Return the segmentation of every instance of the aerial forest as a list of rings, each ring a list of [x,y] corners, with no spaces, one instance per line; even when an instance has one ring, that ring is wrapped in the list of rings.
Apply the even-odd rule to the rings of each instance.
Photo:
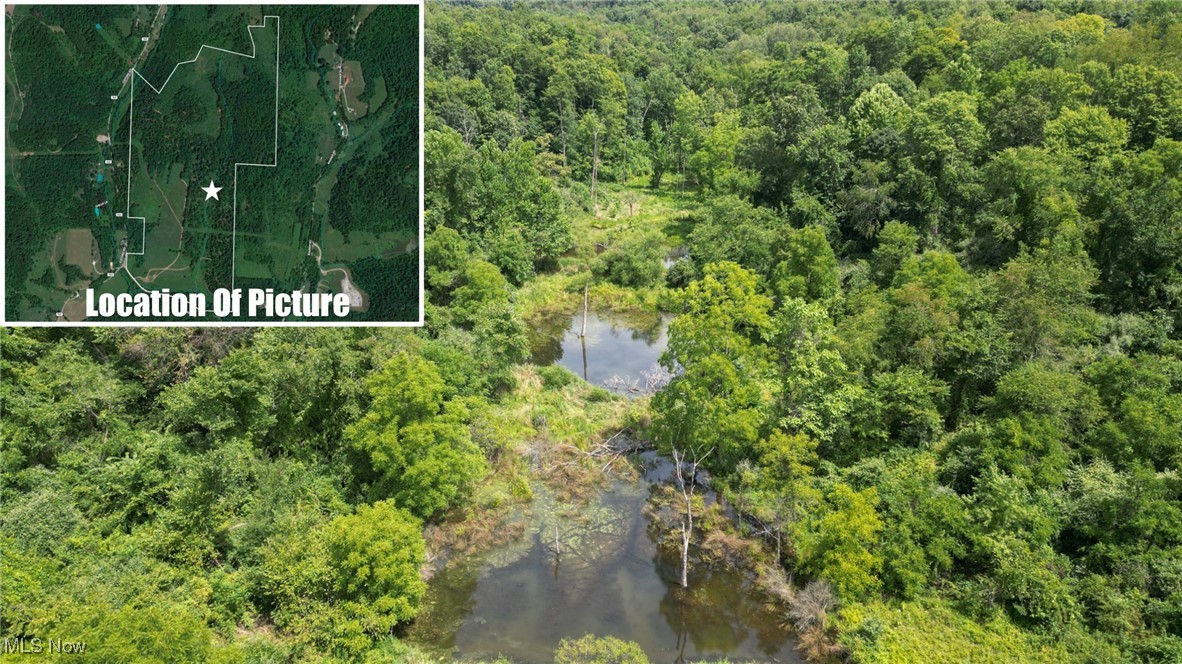
[[[514,538],[514,516],[547,502],[585,504],[646,449],[675,468],[648,497],[649,533],[674,564],[665,571],[671,602],[695,603],[695,568],[739,569],[802,661],[883,664],[960,661],[1139,664],[1182,660],[1182,4],[1112,0],[985,2],[700,2],[427,3],[425,45],[425,325],[419,329],[6,329],[0,337],[0,594],[0,633],[87,641],[88,661],[349,662],[498,661],[498,656],[416,636],[438,608],[449,565]],[[645,320],[666,348],[639,381],[587,379],[587,311]],[[598,664],[671,661],[625,633],[564,634],[544,662]],[[561,315],[583,345],[582,372],[552,360],[564,352],[547,328]],[[559,566],[576,546],[542,526],[535,546]]]

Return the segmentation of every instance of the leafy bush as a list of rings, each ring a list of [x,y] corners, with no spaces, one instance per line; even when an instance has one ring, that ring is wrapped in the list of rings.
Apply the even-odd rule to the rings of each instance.
[[[551,390],[558,390],[577,381],[578,377],[567,369],[559,365],[551,365],[538,368],[538,373],[541,378],[545,388]]]
[[[615,240],[605,252],[598,256],[591,268],[596,276],[621,286],[639,288],[653,286],[659,282],[664,269],[662,260],[666,254],[663,237],[658,232],[634,232],[626,234]]]
[[[579,639],[563,639],[555,653],[554,664],[648,664],[649,660],[638,644],[621,640],[614,637],[599,637],[592,635],[587,635]]]

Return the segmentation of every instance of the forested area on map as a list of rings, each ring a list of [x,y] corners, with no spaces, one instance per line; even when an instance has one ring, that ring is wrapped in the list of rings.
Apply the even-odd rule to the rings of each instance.
[[[167,288],[174,292],[204,292],[230,287],[314,291],[348,287],[361,302],[353,318],[375,320],[376,311],[399,312],[402,321],[418,319],[419,271],[385,259],[396,253],[417,253],[419,229],[418,22],[415,7],[247,7],[190,5],[177,7],[19,8],[9,14],[7,148],[9,156],[7,237],[12,256],[6,263],[6,315],[13,320],[80,320],[83,288],[114,294]],[[370,259],[365,278],[335,279],[331,275],[348,274],[358,260]],[[203,189],[212,182],[222,190],[212,201]],[[371,309],[370,299],[399,298]],[[386,275],[377,264],[398,272]]]

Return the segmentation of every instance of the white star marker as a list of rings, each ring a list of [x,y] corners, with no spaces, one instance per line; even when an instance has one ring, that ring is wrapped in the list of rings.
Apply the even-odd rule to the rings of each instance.
[[[206,200],[212,198],[216,200],[220,200],[218,193],[224,187],[218,187],[214,186],[213,180],[211,179],[209,186],[201,189],[206,192]]]

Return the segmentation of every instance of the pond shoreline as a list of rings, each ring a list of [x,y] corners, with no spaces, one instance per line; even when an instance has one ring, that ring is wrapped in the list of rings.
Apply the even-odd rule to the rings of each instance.
[[[559,365],[592,385],[630,396],[650,394],[668,381],[667,372],[658,364],[667,344],[667,330],[672,314],[638,310],[623,312],[590,311],[585,318],[582,313],[550,313],[538,316],[530,327],[531,362],[538,367]]]
[[[534,479],[534,500],[511,511],[503,526],[519,533],[513,541],[481,551],[454,555],[432,580],[423,612],[403,637],[419,647],[447,659],[482,661],[504,657],[523,664],[546,664],[560,638],[577,638],[589,633],[639,642],[653,661],[699,661],[802,662],[795,652],[793,638],[781,625],[781,615],[766,610],[769,598],[759,586],[752,559],[707,559],[703,549],[695,545],[688,590],[679,587],[680,552],[661,544],[666,531],[656,514],[661,510],[656,497],[673,480],[672,461],[651,450],[627,456],[628,464],[592,479],[603,484],[580,501],[560,501],[541,479]]]

